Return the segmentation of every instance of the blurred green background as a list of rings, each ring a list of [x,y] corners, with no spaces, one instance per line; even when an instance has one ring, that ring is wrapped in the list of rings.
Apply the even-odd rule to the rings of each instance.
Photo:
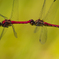
[[[59,28],[53,27],[47,27],[47,40],[45,44],[41,44],[39,41],[39,39],[40,31],[39,31],[36,33],[34,33],[34,30],[36,26],[32,26],[29,24],[14,24],[15,29],[17,33],[18,38],[15,38],[13,32],[13,30],[11,26],[5,29],[4,34],[1,40],[0,41],[0,59],[59,59]],[[11,20],[22,21],[26,21],[32,19],[37,20],[39,17],[40,11],[42,7],[44,0],[15,0],[14,4],[15,3],[13,12],[13,16],[12,16]],[[12,7],[13,0],[0,0],[0,14],[4,15],[5,16],[9,18],[7,19],[9,19],[11,15]],[[55,16],[55,20],[54,18],[53,23],[58,25],[59,23],[59,10],[58,8],[56,15]],[[47,0],[46,3],[46,14],[48,10],[53,0]],[[4,20],[5,19],[0,16],[0,22]],[[0,35],[1,33],[3,28],[1,26],[0,29]]]

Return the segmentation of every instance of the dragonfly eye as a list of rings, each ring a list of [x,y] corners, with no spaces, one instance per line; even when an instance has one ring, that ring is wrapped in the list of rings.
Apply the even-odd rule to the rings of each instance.
[[[34,25],[35,23],[33,19],[31,19],[30,22],[31,25]]]

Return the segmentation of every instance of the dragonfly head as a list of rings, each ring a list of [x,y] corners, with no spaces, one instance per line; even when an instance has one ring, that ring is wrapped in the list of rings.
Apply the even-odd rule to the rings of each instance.
[[[3,27],[7,27],[11,25],[10,22],[12,21],[5,19],[6,20],[2,21],[2,25]]]
[[[35,25],[35,21],[32,19],[31,18],[30,23],[31,25]]]

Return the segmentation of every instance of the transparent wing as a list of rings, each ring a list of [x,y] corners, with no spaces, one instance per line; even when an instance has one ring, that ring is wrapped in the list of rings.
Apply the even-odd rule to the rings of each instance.
[[[42,19],[45,21],[51,23],[53,21],[56,14],[57,10],[59,6],[59,0],[54,0],[48,12],[44,18]]]
[[[4,27],[0,36],[0,41],[2,37],[5,29]]]
[[[13,0],[12,11],[11,11],[11,16],[10,16],[10,19],[12,19],[13,20],[12,18],[13,18],[14,15],[13,13],[14,13],[14,10],[16,5],[15,4],[16,4],[16,1],[18,1],[18,0]],[[16,32],[13,25],[11,24],[12,28],[13,28],[14,36],[17,38],[17,33]],[[17,6],[18,7],[18,6]],[[16,12],[16,11],[15,11]],[[17,14],[16,15],[17,15]],[[14,20],[15,21],[15,20]],[[11,23],[11,22],[10,23]]]
[[[9,19],[7,17],[2,15],[1,13],[0,16],[4,18],[5,19]]]
[[[39,25],[38,27],[39,23],[37,23],[37,25],[34,31],[35,34],[39,29]]]
[[[37,25],[34,31],[35,34],[38,30],[38,28]]]
[[[13,25],[11,24],[13,29],[14,35],[17,39],[17,34],[15,30]]]
[[[45,14],[45,8],[46,10],[45,6],[46,8],[45,4],[46,6],[46,0],[44,0],[44,2],[41,10],[39,19],[43,20],[42,19],[44,18]],[[35,34],[39,28],[38,26],[37,28],[38,24],[37,22],[37,25],[35,29],[34,32]]]
[[[39,41],[43,44],[46,42],[47,38],[47,27],[46,26],[42,26],[41,29],[41,31]]]
[[[0,29],[1,33],[0,36],[0,41],[1,39],[4,35],[5,35],[8,28],[3,27]],[[3,31],[1,31],[1,30],[2,30]]]
[[[10,18],[12,19],[10,20],[18,21],[19,19],[19,0],[13,0],[12,9]]]
[[[11,25],[13,29],[14,35],[17,39],[17,34],[14,28],[13,24],[11,24]],[[10,23],[11,23],[11,22],[10,21]]]
[[[45,12],[46,6],[46,0],[44,0],[44,2],[40,13],[40,17],[38,17],[42,20],[45,16]]]

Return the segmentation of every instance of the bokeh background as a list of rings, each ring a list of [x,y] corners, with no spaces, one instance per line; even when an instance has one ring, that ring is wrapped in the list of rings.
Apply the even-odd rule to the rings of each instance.
[[[47,40],[45,44],[42,44],[39,42],[40,30],[36,33],[34,33],[34,30],[36,26],[32,26],[29,24],[14,24],[14,27],[17,33],[18,38],[15,38],[13,32],[13,30],[11,26],[7,28],[6,28],[4,32],[1,40],[0,41],[0,59],[59,59],[59,28],[53,27],[47,27]],[[27,21],[31,19],[37,20],[39,17],[40,11],[42,7],[44,0],[15,0],[13,10],[13,14],[11,20],[20,21]],[[13,4],[13,0],[0,0],[0,14],[4,15],[4,16],[8,17],[9,20],[10,18]],[[56,13],[55,18],[52,19],[54,19],[53,22],[50,23],[57,24],[59,25],[59,7]],[[45,13],[47,13],[47,10],[48,12],[50,6],[51,6],[53,0],[47,0],[46,3],[46,8]],[[4,18],[0,16],[0,22],[4,20]],[[3,27],[0,27],[0,34],[1,34]],[[51,16],[53,16],[52,14]]]

